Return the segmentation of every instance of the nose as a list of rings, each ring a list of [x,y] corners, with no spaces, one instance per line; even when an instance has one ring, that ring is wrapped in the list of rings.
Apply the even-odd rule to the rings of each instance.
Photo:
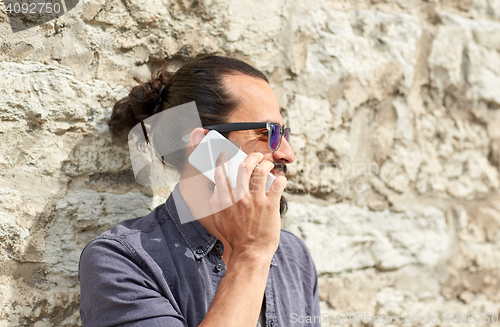
[[[295,155],[289,142],[283,137],[279,148],[277,151],[273,152],[273,159],[276,161],[281,162],[285,164],[289,164],[295,161]]]

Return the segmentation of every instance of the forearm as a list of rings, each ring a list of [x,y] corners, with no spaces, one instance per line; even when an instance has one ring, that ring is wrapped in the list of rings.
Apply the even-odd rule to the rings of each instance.
[[[249,326],[253,327],[257,325],[259,314],[261,308],[272,256],[267,255],[263,256],[251,255],[240,253],[232,253],[225,276],[221,281],[211,306],[207,314],[199,327],[240,326]]]

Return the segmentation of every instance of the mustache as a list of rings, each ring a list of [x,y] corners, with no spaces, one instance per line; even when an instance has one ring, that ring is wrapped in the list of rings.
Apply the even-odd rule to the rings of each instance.
[[[276,170],[280,170],[284,173],[282,174],[286,174],[287,172],[287,165],[281,162],[276,162],[275,164],[274,162],[274,167],[272,168]]]

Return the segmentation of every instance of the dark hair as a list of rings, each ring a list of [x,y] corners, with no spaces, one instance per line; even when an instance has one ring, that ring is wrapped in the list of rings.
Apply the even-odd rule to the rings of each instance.
[[[115,137],[124,140],[131,129],[138,123],[142,123],[144,134],[148,141],[148,134],[144,125],[143,120],[165,110],[194,101],[197,109],[199,118],[202,126],[206,126],[225,123],[230,113],[237,108],[240,100],[229,93],[224,86],[223,77],[236,74],[242,74],[268,81],[263,73],[244,62],[236,59],[211,55],[192,60],[173,73],[166,70],[168,64],[164,61],[161,69],[153,73],[150,81],[136,86],[131,90],[128,96],[118,101],[114,106],[112,114],[108,124],[111,132]],[[186,158],[185,154],[185,145],[176,143],[187,133],[174,124],[170,124],[167,128],[154,128],[162,142],[152,142],[159,154],[170,153],[164,160],[164,164],[180,172]],[[179,151],[175,151],[171,149],[184,149]]]
[[[238,100],[231,96],[223,86],[223,76],[238,74],[242,74],[268,81],[263,73],[244,62],[236,59],[211,55],[196,59],[184,65],[174,73],[168,72],[165,68],[166,64],[154,75],[150,81],[136,86],[131,90],[128,96],[118,101],[114,106],[112,114],[108,124],[112,134],[120,138],[127,135],[132,128],[143,120],[164,110],[190,102],[195,101],[201,122],[203,126],[218,124],[226,122],[227,116],[238,106]]]
[[[269,82],[264,74],[243,61],[232,58],[211,55],[192,60],[178,69],[175,73],[167,71],[168,63],[164,62],[161,69],[152,73],[152,80],[133,87],[128,96],[120,100],[114,105],[112,114],[108,123],[110,130],[114,137],[121,139],[125,139],[132,128],[147,118],[165,110],[194,101],[201,121],[202,126],[225,123],[231,112],[236,109],[240,100],[231,95],[224,86],[223,77],[240,73]],[[164,164],[180,171],[185,160],[185,155],[183,151],[178,151],[165,158]],[[286,211],[286,202],[282,196],[280,212]],[[179,133],[179,131],[162,131],[165,135]],[[174,139],[169,136],[163,139]],[[172,148],[180,148],[173,144]]]

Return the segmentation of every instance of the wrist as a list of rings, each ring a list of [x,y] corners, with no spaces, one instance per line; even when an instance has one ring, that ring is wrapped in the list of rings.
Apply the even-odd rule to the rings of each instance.
[[[246,249],[238,250],[232,250],[229,260],[229,266],[238,265],[247,265],[253,268],[258,267],[269,267],[271,261],[273,257],[275,251],[259,251]]]

